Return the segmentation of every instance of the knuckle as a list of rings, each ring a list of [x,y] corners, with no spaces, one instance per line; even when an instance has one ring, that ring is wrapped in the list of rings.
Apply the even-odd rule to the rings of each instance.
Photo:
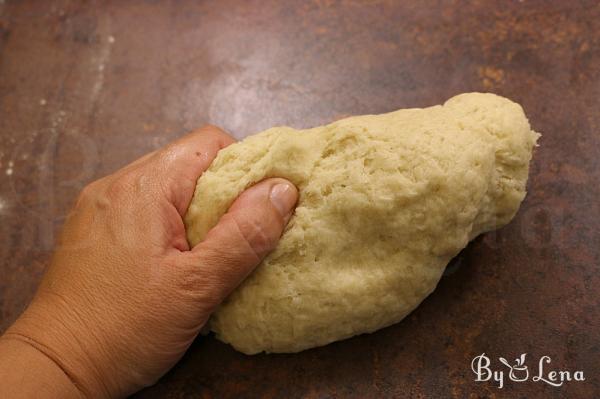
[[[259,258],[261,258],[273,247],[275,239],[263,223],[256,218],[240,220],[232,216],[232,219],[240,232],[243,239],[252,250],[255,255]]]
[[[92,182],[83,187],[78,196],[76,202],[76,206],[81,204],[86,203],[94,199],[98,194],[100,185],[100,181],[98,180],[93,182]]]
[[[124,192],[128,191],[131,187],[133,182],[131,180],[128,176],[125,176],[111,181],[106,188],[106,192],[107,196],[111,199],[118,199],[123,196]]]
[[[208,132],[213,133],[223,134],[224,132],[222,129],[215,125],[211,124],[206,124],[200,128],[199,131],[203,132],[208,133]]]
[[[234,141],[231,135],[224,130],[217,126],[210,124],[206,124],[197,131],[201,133],[212,136],[222,142],[228,143]]]
[[[160,197],[165,195],[165,189],[159,180],[154,176],[143,173],[139,173],[134,171],[111,177],[104,182],[94,193],[90,198],[94,204],[103,208],[110,207],[130,208],[133,206],[148,206],[156,202]]]

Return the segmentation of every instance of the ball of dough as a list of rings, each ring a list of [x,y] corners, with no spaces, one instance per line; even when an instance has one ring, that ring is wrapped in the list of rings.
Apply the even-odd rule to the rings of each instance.
[[[477,234],[504,226],[515,215],[524,197],[529,163],[538,134],[532,131],[521,106],[505,98],[493,94],[469,93],[453,97],[444,104],[423,109],[405,109],[385,114],[352,117],[324,126],[303,130],[281,127],[272,128],[223,149],[199,180],[185,220],[190,245],[199,243],[243,190],[265,178],[286,177],[298,187],[300,195],[296,210],[277,247],[211,317],[210,326],[219,339],[247,354],[262,352],[295,352],[376,330],[400,321],[433,291],[449,261]]]

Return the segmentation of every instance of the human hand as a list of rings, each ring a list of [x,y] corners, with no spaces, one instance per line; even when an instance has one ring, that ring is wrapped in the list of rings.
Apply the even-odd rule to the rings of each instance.
[[[24,350],[45,358],[40,360],[62,370],[84,397],[120,397],[152,384],[177,362],[198,334],[212,312],[276,244],[294,208],[298,195],[295,186],[283,179],[267,179],[246,190],[200,244],[190,250],[182,218],[191,200],[198,177],[206,170],[220,149],[234,142],[232,138],[217,128],[209,126],[192,133],[165,148],[147,155],[113,174],[92,183],[84,189],[65,224],[59,245],[33,301],[24,313],[2,338],[6,353],[17,357],[18,351],[7,349],[10,342]]]

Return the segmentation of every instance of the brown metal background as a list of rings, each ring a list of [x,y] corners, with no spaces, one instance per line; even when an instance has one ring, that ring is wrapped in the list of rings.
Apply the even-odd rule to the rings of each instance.
[[[515,220],[508,227],[472,242],[435,291],[408,319],[387,329],[295,355],[244,356],[212,338],[199,338],[182,361],[156,386],[139,393],[139,398],[368,398],[372,397],[443,398],[600,398],[600,204],[600,6],[595,1],[330,1],[108,1],[0,1],[0,8],[0,331],[5,330],[24,308],[35,289],[67,209],[84,184],[177,137],[192,128],[208,122],[223,126],[239,138],[280,123],[305,128],[351,114],[378,113],[405,107],[434,105],[462,91],[493,91],[522,103],[535,129],[544,134],[532,165],[528,196]],[[474,383],[470,360],[482,352],[511,359],[526,351],[531,367],[541,355],[549,355],[557,369],[584,370],[587,381],[554,388],[538,382],[510,383],[501,391],[489,383]]]

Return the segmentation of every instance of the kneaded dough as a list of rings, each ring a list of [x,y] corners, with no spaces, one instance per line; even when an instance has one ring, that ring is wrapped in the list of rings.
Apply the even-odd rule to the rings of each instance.
[[[525,195],[528,167],[538,135],[532,130],[520,105],[494,94],[468,93],[453,97],[444,104],[422,109],[405,109],[385,114],[350,117],[324,126],[303,130],[286,127],[274,127],[221,150],[210,167],[199,180],[185,219],[189,243],[193,245],[201,241],[242,191],[266,177],[286,177],[298,187],[300,195],[296,210],[277,247],[213,315],[209,323],[219,339],[247,354],[262,352],[295,352],[376,330],[400,321],[434,290],[448,262],[477,235],[503,226],[512,219]]]

